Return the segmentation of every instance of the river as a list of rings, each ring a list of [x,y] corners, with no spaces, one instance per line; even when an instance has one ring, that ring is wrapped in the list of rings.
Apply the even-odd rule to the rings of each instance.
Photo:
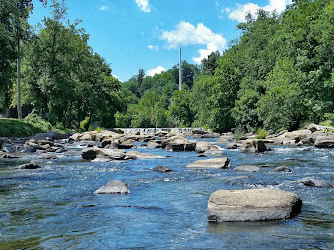
[[[20,159],[0,159],[0,249],[132,249],[222,249],[226,248],[243,249],[334,249],[334,203],[333,188],[316,188],[303,185],[300,180],[306,177],[315,177],[334,184],[334,150],[312,148],[313,151],[304,151],[305,147],[293,147],[273,146],[274,151],[262,154],[252,154],[242,153],[238,150],[224,150],[223,156],[232,159],[232,169],[212,169],[208,170],[186,169],[186,165],[200,159],[195,152],[167,152],[161,149],[147,149],[142,143],[138,143],[135,150],[160,155],[171,156],[164,159],[95,163],[83,161],[80,154],[82,147],[77,144],[69,144],[67,152],[58,155],[58,160],[40,160],[40,154],[22,154]],[[206,207],[210,194],[219,189],[245,189],[247,188],[265,188],[280,189],[296,193],[303,201],[302,212],[297,217],[285,221],[230,223],[208,223]],[[121,195],[95,195],[93,191],[112,180],[120,180],[128,184],[131,194]],[[251,173],[239,173],[232,171],[235,167],[243,164],[262,165],[273,165],[268,167],[261,167],[261,172]],[[15,168],[19,165],[32,161],[38,163],[42,168],[34,170],[24,170]],[[170,173],[160,173],[151,170],[158,165],[164,165],[174,171]],[[284,166],[291,168],[292,173],[274,172],[273,166]],[[244,176],[231,181],[225,179],[235,176]],[[217,144],[224,148],[225,144]]]

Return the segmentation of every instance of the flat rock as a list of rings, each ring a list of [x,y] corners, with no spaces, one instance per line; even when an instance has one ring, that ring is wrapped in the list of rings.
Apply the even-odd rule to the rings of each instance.
[[[234,170],[234,171],[239,172],[256,172],[260,171],[260,168],[255,166],[249,165],[239,165],[241,166],[237,166]]]
[[[15,159],[20,157],[14,155],[8,154],[4,154],[2,157],[2,158],[7,159]]]
[[[314,187],[333,187],[333,185],[323,180],[321,180],[313,178],[306,178],[301,181],[304,185]]]
[[[22,169],[36,169],[41,168],[39,165],[31,163],[29,163],[21,165],[17,168]]]
[[[226,157],[221,157],[223,158],[216,158],[203,160],[199,160],[187,165],[186,167],[189,168],[214,168],[216,169],[221,168],[226,169],[231,167],[231,163],[230,159]]]
[[[291,169],[287,168],[289,167],[284,166],[280,166],[278,167],[277,167],[273,170],[276,172],[292,172]]]
[[[161,159],[166,158],[166,156],[162,156],[146,153],[141,153],[136,151],[132,151],[126,152],[124,150],[118,149],[108,149],[92,148],[88,148],[83,150],[81,154],[83,159],[87,160],[91,160],[100,159],[97,161],[102,161],[102,159],[114,160],[118,161],[119,160],[125,160],[144,159]]]
[[[130,190],[128,189],[128,185],[118,180],[114,180],[105,185],[101,187],[93,193],[98,194],[114,194],[118,193],[121,194],[130,193]]]
[[[321,136],[317,137],[317,139],[315,141],[314,146],[318,148],[334,148],[334,135],[329,135],[331,136]]]
[[[301,210],[302,202],[296,194],[280,190],[266,189],[250,189],[246,190],[219,190],[211,194],[208,204],[208,221],[218,222],[237,221],[258,221],[275,220],[288,219],[298,214]]]

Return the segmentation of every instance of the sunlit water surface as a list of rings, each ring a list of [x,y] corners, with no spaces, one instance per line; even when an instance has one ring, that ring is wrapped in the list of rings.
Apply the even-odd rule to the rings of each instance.
[[[161,149],[147,149],[138,144],[136,150],[170,157],[165,159],[151,160],[139,160],[116,163],[94,163],[83,161],[80,154],[81,148],[76,145],[67,146],[70,150],[55,160],[41,160],[39,154],[21,155],[21,159],[0,159],[0,249],[76,249],[80,248],[91,249],[131,248],[216,249],[230,248],[249,249],[334,249],[334,203],[333,188],[315,188],[305,186],[299,181],[306,177],[314,177],[334,183],[334,150],[316,149],[310,152],[304,151],[305,147],[275,147],[273,152],[262,154],[249,154],[241,153],[237,150],[224,150],[223,156],[231,158],[232,168],[228,170],[204,170],[186,169],[186,165],[200,158],[193,152],[167,152]],[[285,221],[242,223],[207,223],[207,204],[210,194],[219,189],[245,189],[247,188],[272,188],[295,192],[303,201],[302,213],[295,218]],[[112,180],[118,179],[128,184],[132,193],[125,195],[97,195],[92,192]],[[256,173],[241,173],[233,172],[233,168],[242,164],[288,166],[293,173],[282,173],[274,172],[272,167],[261,167],[261,171]],[[35,170],[20,170],[16,166],[35,160],[42,168]],[[163,165],[175,170],[171,173],[162,173],[151,171],[156,165]],[[226,177],[248,176],[228,182]]]

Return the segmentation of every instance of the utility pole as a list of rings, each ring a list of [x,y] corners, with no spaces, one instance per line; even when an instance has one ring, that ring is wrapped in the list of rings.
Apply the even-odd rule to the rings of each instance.
[[[21,120],[22,118],[21,100],[21,71],[20,66],[21,62],[20,55],[20,39],[18,39],[17,50],[18,50],[17,67],[17,90],[18,94],[17,99],[18,97],[17,102],[18,119]]]
[[[182,89],[182,59],[181,52],[181,48],[180,46],[179,57],[179,91],[183,90]]]

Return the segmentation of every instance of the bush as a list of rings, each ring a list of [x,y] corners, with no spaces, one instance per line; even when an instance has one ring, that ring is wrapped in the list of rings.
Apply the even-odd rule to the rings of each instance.
[[[45,120],[41,117],[34,113],[32,113],[25,117],[23,121],[26,123],[28,123],[41,130],[42,131],[47,132],[52,129],[52,125],[47,121]]]
[[[26,137],[31,136],[37,133],[46,132],[48,131],[42,129],[38,126],[28,122],[22,121],[15,119],[4,118],[0,118],[0,137]]]
[[[261,128],[258,130],[258,133],[256,137],[255,135],[255,139],[265,139],[268,135],[269,133],[265,130]]]

